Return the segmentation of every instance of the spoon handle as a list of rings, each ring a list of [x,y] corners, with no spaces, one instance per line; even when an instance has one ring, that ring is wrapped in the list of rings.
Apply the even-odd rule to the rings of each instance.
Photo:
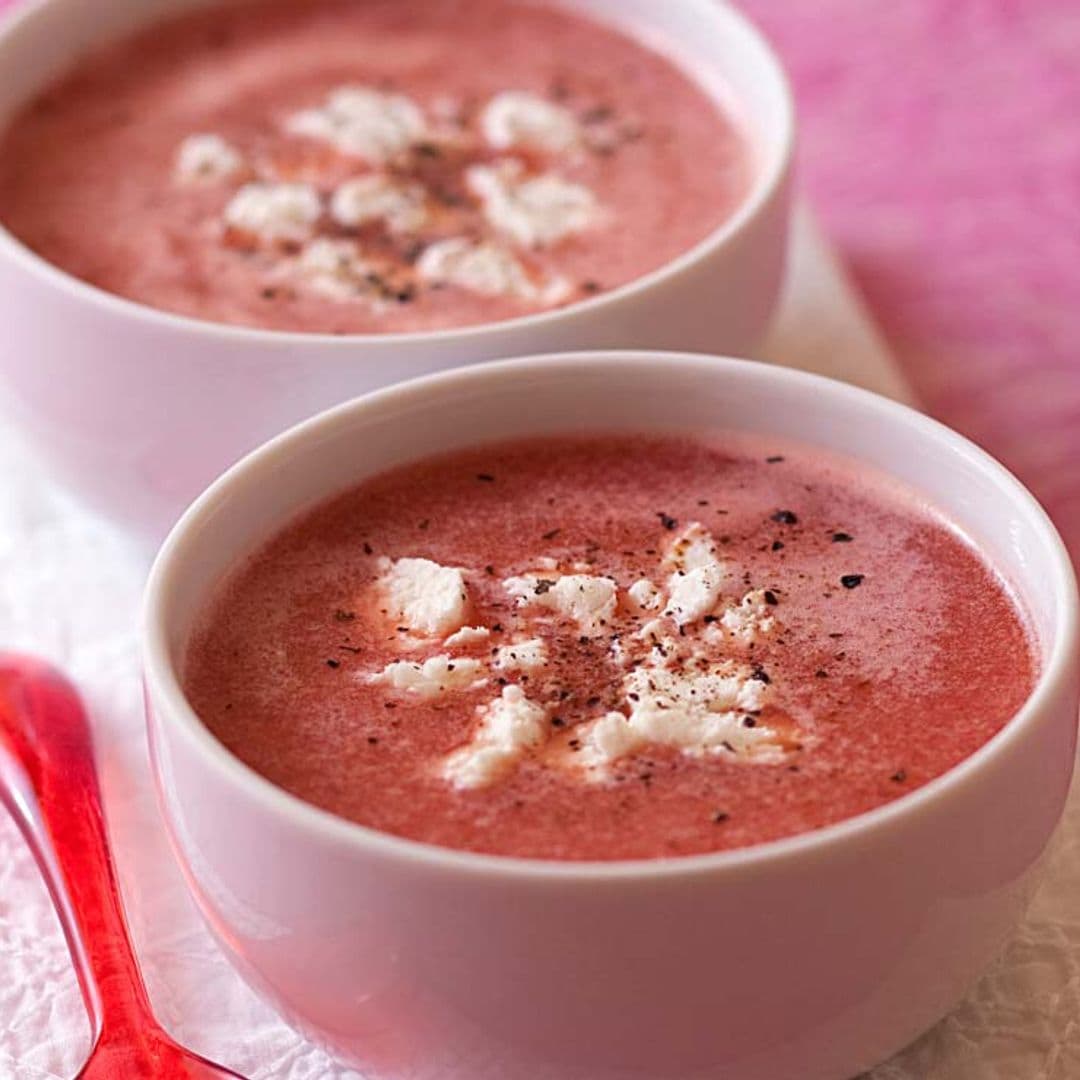
[[[109,851],[89,727],[79,695],[68,681],[44,661],[0,653],[0,800],[8,807],[33,852],[56,907],[92,1023],[95,1044],[103,1036],[139,1042],[156,1027],[128,935],[114,866]]]

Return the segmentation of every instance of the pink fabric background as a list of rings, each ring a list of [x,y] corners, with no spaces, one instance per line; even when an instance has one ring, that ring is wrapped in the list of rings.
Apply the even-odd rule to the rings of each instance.
[[[1073,0],[742,0],[773,40],[791,70],[802,114],[802,180],[927,409],[998,456],[1040,496],[1080,558],[1080,4]]]

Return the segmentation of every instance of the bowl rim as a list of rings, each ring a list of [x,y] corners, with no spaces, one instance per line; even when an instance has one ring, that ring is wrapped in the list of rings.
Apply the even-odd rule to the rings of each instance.
[[[755,170],[751,186],[732,213],[693,246],[666,263],[611,290],[561,307],[498,321],[423,331],[350,334],[275,330],[227,323],[171,312],[111,292],[84,281],[34,252],[0,221],[0,255],[53,288],[100,309],[104,314],[135,319],[159,331],[182,332],[201,337],[223,337],[234,342],[271,347],[315,346],[341,352],[365,345],[387,348],[443,344],[463,344],[501,333],[527,332],[639,302],[641,295],[669,284],[734,245],[784,191],[793,167],[797,122],[793,90],[788,75],[770,41],[749,17],[726,0],[716,0],[706,8],[710,18],[721,19],[757,51],[761,80],[770,83],[780,103],[776,149],[768,153],[763,168]],[[43,10],[63,0],[23,0],[0,16],[0,56],[21,27],[39,17]]]
[[[152,566],[145,590],[141,626],[141,643],[149,728],[156,722],[170,725],[198,752],[205,768],[213,768],[245,798],[319,840],[431,870],[492,877],[590,883],[636,880],[655,883],[726,873],[745,874],[791,860],[821,856],[836,849],[875,841],[895,823],[934,813],[949,796],[978,781],[979,775],[1002,761],[1024,737],[1027,730],[1073,688],[1077,672],[1080,607],[1072,561],[1053,523],[1037,500],[1007,469],[975,444],[934,419],[880,395],[823,376],[748,360],[694,354],[613,350],[536,356],[473,365],[414,379],[364,395],[319,414],[275,437],[231,467],[191,505],[169,534]],[[263,471],[267,463],[317,440],[325,429],[346,425],[371,410],[390,410],[473,384],[542,374],[550,378],[569,368],[579,373],[583,366],[620,371],[676,367],[706,377],[733,377],[802,384],[808,397],[825,394],[846,400],[887,422],[904,424],[915,440],[932,442],[943,451],[963,458],[998,484],[1002,496],[1040,532],[1051,558],[1043,572],[1052,576],[1059,606],[1046,660],[1031,694],[1004,727],[962,762],[912,792],[879,807],[822,828],[743,848],[663,859],[567,861],[488,854],[448,848],[387,833],[344,819],[290,794],[247,766],[210,733],[186,698],[167,646],[167,596],[170,580],[197,550],[201,521],[226,499],[231,489]],[[161,706],[150,710],[150,701],[157,696]]]

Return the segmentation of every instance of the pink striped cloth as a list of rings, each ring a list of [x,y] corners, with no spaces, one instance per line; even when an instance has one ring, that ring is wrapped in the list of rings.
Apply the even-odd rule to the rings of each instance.
[[[744,5],[777,43],[792,72],[804,122],[803,179],[927,408],[1004,460],[1043,500],[1080,557],[1080,121],[1080,5],[1074,0],[910,0],[897,4],[849,0],[744,0]]]
[[[1078,559],[1080,552],[1080,7],[1075,0],[907,0],[898,4],[845,0],[744,0],[743,4],[776,43],[791,69],[804,123],[802,179],[928,410],[974,439],[1009,465],[1042,498]]]

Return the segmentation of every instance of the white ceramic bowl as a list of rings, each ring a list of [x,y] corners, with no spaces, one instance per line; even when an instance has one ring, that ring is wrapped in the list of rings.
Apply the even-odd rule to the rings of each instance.
[[[376,393],[328,412],[275,439],[228,472],[185,514],[160,553],[149,582],[143,638],[152,758],[167,827],[197,903],[235,964],[290,1021],[377,1080],[608,1080],[723,1076],[724,1080],[845,1080],[898,1049],[951,1008],[997,950],[1031,895],[1072,774],[1077,712],[1077,594],[1070,562],[1050,521],[1020,484],[982,451],[934,421],[879,397],[823,378],[752,363],[668,354],[583,354],[475,366]],[[578,864],[519,860],[438,849],[355,826],[293,798],[241,764],[203,727],[182,694],[175,669],[195,617],[224,573],[302,509],[394,464],[480,441],[544,432],[726,429],[783,435],[848,454],[912,484],[946,512],[1007,576],[1029,609],[1040,639],[1043,673],[1029,701],[1004,730],[954,770],[894,804],[817,832],[741,851],[667,861]]]
[[[743,120],[757,159],[755,185],[736,214],[697,247],[663,268],[624,287],[565,309],[486,326],[430,333],[340,337],[267,332],[212,324],[155,311],[90,287],[41,260],[0,228],[0,324],[5,329],[0,371],[21,421],[58,475],[104,511],[158,537],[186,504],[229,463],[281,429],[333,404],[395,381],[471,362],[527,353],[603,347],[666,348],[742,354],[752,351],[774,308],[784,263],[794,119],[786,82],[776,59],[754,29],[734,9],[713,0],[553,0],[641,34],[674,55]],[[33,0],[20,4],[0,27],[0,124],[87,47],[206,0]]]

